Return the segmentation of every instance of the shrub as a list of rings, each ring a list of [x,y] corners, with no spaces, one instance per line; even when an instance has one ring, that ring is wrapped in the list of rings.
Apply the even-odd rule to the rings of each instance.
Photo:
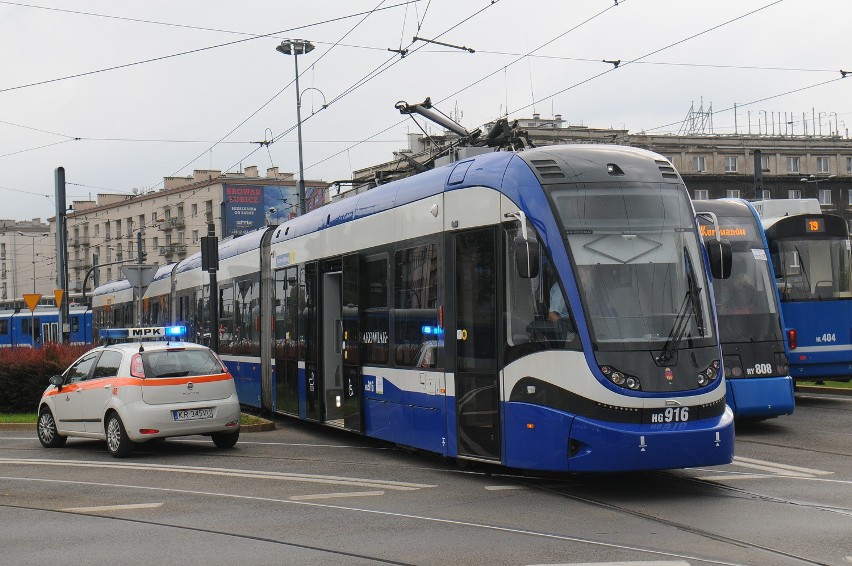
[[[0,349],[0,402],[0,413],[15,413],[34,412],[51,376],[62,373],[72,362],[90,348],[90,346],[47,344],[40,348],[17,347]]]

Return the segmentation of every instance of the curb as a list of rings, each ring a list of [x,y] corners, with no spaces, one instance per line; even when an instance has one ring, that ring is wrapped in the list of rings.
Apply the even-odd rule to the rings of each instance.
[[[240,433],[249,433],[271,431],[276,429],[276,426],[274,422],[262,419],[264,422],[260,423],[240,426]],[[23,430],[36,432],[36,422],[31,423],[0,423],[0,431],[14,431]]]
[[[794,393],[818,393],[843,396],[852,396],[852,388],[840,388],[825,386],[796,386]]]

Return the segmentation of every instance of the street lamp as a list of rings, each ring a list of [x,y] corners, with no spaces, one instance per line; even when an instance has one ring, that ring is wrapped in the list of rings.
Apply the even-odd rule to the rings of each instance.
[[[286,39],[275,49],[285,55],[293,55],[295,64],[295,82],[297,113],[297,128],[298,150],[299,170],[298,191],[299,205],[298,209],[300,215],[305,213],[305,189],[303,167],[301,122],[301,96],[299,85],[298,54],[305,55],[314,49],[314,45],[307,40],[293,39]]]
[[[800,182],[809,183],[814,184],[817,198],[819,199],[819,189],[818,187],[820,182],[823,182],[836,177],[836,174],[832,174],[825,177],[817,177],[813,174],[808,177],[804,177],[800,178]],[[824,203],[820,202],[820,204],[831,204],[829,203]]]

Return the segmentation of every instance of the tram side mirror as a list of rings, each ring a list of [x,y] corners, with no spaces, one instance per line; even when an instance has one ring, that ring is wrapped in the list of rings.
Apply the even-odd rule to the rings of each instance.
[[[706,246],[712,275],[714,279],[727,279],[731,276],[732,260],[732,254],[731,245],[728,240],[708,240]]]
[[[527,279],[537,277],[539,272],[539,267],[540,245],[538,240],[530,238],[525,240],[521,235],[514,237],[515,254],[517,269],[520,276]]]

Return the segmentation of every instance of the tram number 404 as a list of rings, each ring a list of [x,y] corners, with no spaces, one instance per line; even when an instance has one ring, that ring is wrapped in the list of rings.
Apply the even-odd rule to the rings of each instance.
[[[681,407],[679,408],[667,408],[663,410],[651,412],[650,417],[650,421],[652,424],[661,423],[668,423],[685,422],[689,420],[689,407]]]
[[[836,342],[836,334],[832,333],[826,333],[816,337],[816,343],[831,343]]]

